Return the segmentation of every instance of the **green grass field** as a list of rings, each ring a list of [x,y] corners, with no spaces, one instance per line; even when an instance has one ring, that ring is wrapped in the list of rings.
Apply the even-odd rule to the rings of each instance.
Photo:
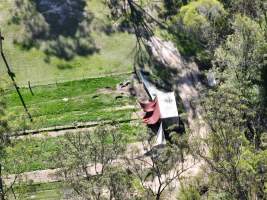
[[[61,142],[64,138],[64,136],[58,136],[60,137],[51,138],[47,137],[43,138],[28,138],[16,140],[13,141],[11,146],[7,149],[7,159],[5,160],[5,164],[6,168],[10,170],[8,173],[19,173],[23,172],[39,170],[55,168],[57,167],[55,164],[55,158],[54,156],[57,150],[61,148]],[[124,123],[119,125],[119,130],[123,135],[124,137],[122,142],[126,144],[131,143],[138,141],[140,135],[145,128],[139,123]]]
[[[28,80],[34,85],[45,84],[79,79],[120,72],[126,72],[132,70],[133,56],[132,51],[135,45],[135,40],[133,36],[126,33],[120,33],[118,32],[108,35],[96,28],[93,28],[92,35],[98,47],[100,47],[100,52],[87,56],[77,56],[72,60],[67,62],[52,56],[50,63],[44,62],[45,54],[40,50],[34,48],[30,50],[23,50],[18,46],[13,44],[13,39],[20,37],[22,30],[19,26],[8,23],[11,17],[11,10],[13,6],[14,0],[6,0],[4,1],[0,1],[0,27],[2,32],[5,37],[4,47],[6,55],[14,72],[15,72],[17,80],[20,85],[27,85]],[[97,27],[107,20],[108,11],[101,1],[97,0],[88,1],[88,8],[95,16],[92,26]],[[0,81],[1,83],[9,86],[9,82],[6,82],[8,76],[1,76]],[[2,75],[5,70],[2,60],[0,62],[0,72]],[[68,66],[63,69],[58,66]]]
[[[69,124],[77,122],[110,120],[130,119],[132,113],[136,109],[128,108],[116,111],[116,108],[121,108],[128,105],[134,105],[136,100],[131,97],[123,96],[115,92],[109,92],[105,93],[105,90],[110,91],[111,89],[115,89],[116,85],[129,77],[129,75],[122,75],[120,76],[112,76],[101,78],[96,78],[62,83],[35,87],[32,88],[34,95],[31,94],[30,90],[25,88],[21,90],[34,121],[30,122],[25,113],[17,94],[14,90],[8,91],[5,95],[7,106],[7,112],[10,117],[10,125],[14,130],[33,129]],[[67,98],[67,102],[63,100]]]
[[[28,199],[37,200],[58,200],[63,198],[64,197],[64,193],[69,190],[63,183],[59,182],[54,182],[56,183],[49,183],[35,184],[25,185],[15,186],[15,189],[16,199],[25,200],[30,200]],[[13,195],[11,193],[9,199],[13,200],[14,199],[15,199]]]
[[[34,95],[31,94],[30,90],[25,88],[21,90],[30,111],[33,117],[34,122],[30,123],[26,117],[22,106],[15,91],[7,91],[5,95],[7,103],[7,110],[11,117],[10,124],[13,129],[21,130],[25,128],[30,129],[41,128],[59,125],[71,124],[75,122],[111,120],[126,119],[131,119],[131,115],[137,109],[113,110],[122,106],[135,104],[135,99],[126,96],[122,97],[119,93],[114,92],[117,84],[129,78],[129,75],[121,75],[119,76],[112,76],[75,81],[36,87],[32,88]],[[7,168],[10,169],[9,173],[14,173],[52,168],[56,168],[55,163],[51,158],[60,146],[59,144],[63,137],[56,138],[52,138],[38,139],[30,138],[23,140],[16,140],[11,147],[8,148],[7,153],[8,154],[6,162]],[[129,123],[125,123],[121,125],[121,132],[125,135],[124,143],[136,142],[138,139],[138,134],[145,128],[138,123],[136,124]],[[117,95],[123,98],[116,99]],[[64,98],[68,98],[68,101],[63,101]],[[102,91],[114,91],[106,93]]]

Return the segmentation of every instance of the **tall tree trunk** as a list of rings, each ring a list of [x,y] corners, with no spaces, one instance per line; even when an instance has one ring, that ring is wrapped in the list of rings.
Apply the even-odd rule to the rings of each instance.
[[[156,196],[156,200],[160,200],[161,194],[161,192],[158,192]]]
[[[161,189],[162,185],[160,185],[157,192],[156,199],[156,200],[160,200],[161,194],[162,193]]]

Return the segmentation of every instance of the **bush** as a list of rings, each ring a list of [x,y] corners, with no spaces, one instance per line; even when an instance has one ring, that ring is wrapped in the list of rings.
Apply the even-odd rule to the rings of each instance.
[[[224,9],[222,4],[219,1],[215,0],[200,0],[198,1],[194,1],[187,5],[182,7],[178,16],[184,25],[191,30],[208,28],[212,25],[210,24],[220,20],[226,13]]]
[[[213,53],[219,43],[225,36],[228,29],[225,22],[227,21],[226,17],[227,13],[224,9],[223,5],[217,0],[200,0],[198,1],[193,1],[186,5],[181,7],[180,11],[176,16],[172,18],[171,23],[172,28],[178,33],[174,37],[178,44],[178,46],[182,48],[181,52],[186,54],[186,56],[196,56],[200,64],[210,66],[210,61],[212,58]]]
[[[201,198],[201,197],[198,191],[194,186],[190,185],[188,185],[190,186],[182,187],[178,197],[177,199],[180,200],[200,200]]]

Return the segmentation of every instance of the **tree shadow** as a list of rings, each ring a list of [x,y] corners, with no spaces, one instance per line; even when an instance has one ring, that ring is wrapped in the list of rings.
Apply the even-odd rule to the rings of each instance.
[[[38,0],[25,2],[21,0],[16,0],[14,23],[24,24],[25,29],[25,33],[21,42],[18,42],[22,48],[27,49],[34,47],[44,49],[44,51],[48,57],[55,56],[62,59],[69,60],[73,59],[77,55],[84,56],[92,54],[99,51],[91,34],[91,26],[94,16],[86,7],[86,0]],[[46,58],[47,61],[51,60]]]
[[[63,64],[59,64],[58,63],[57,68],[61,70],[72,69],[74,66],[70,64],[66,63],[61,63]]]
[[[70,36],[74,37],[79,27],[79,24],[86,18],[85,13],[86,1],[82,0],[67,0],[69,1],[63,0],[36,0],[36,9],[44,18],[47,24],[49,25],[50,29],[50,36],[53,37],[57,37],[60,35],[66,36]]]

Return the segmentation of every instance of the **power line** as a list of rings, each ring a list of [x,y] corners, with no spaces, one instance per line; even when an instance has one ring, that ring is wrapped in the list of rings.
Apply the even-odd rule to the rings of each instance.
[[[4,62],[7,69],[8,76],[9,76],[12,81],[13,85],[15,88],[21,102],[24,108],[24,109],[28,116],[31,122],[32,121],[33,121],[32,117],[28,109],[21,93],[19,87],[16,82],[15,79],[15,73],[11,71],[11,69],[6,59],[5,55],[3,51],[3,46],[2,42],[4,39],[4,38],[1,33],[1,30],[0,33],[0,46],[1,56]]]

